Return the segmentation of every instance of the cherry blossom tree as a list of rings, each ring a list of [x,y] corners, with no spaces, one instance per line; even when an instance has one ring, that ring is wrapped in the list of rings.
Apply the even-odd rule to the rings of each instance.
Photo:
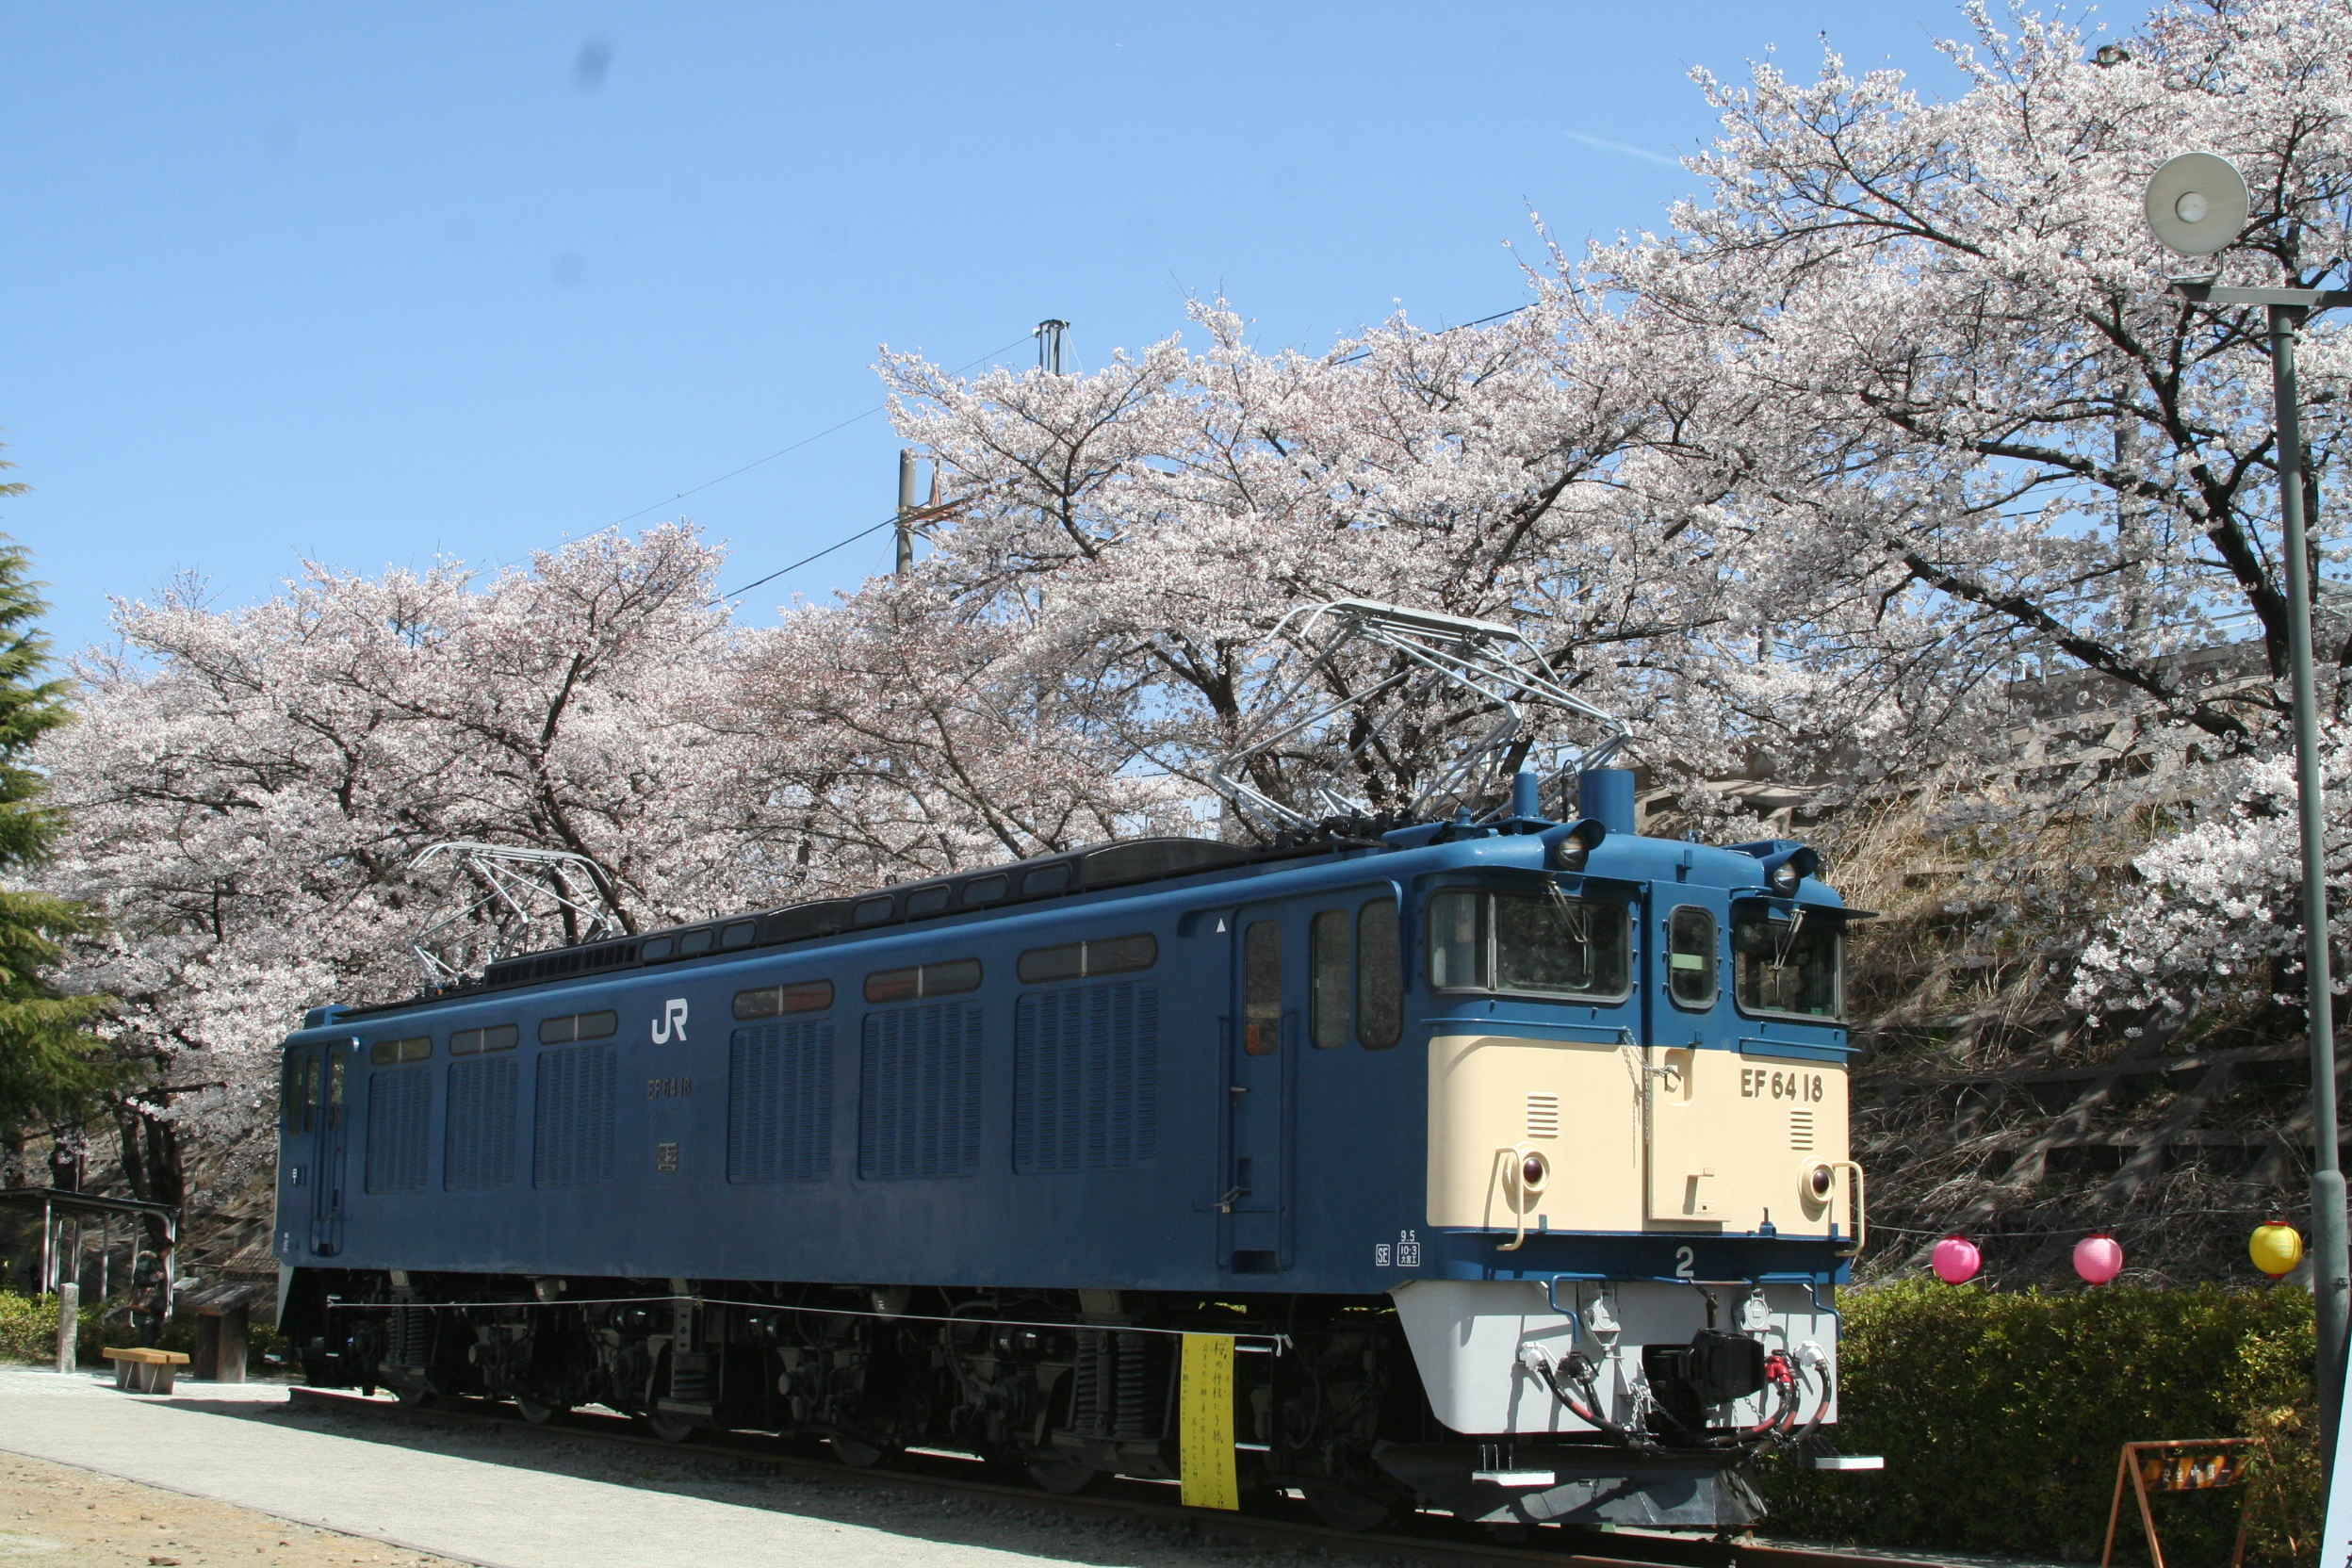
[[[1969,39],[1945,46],[1966,90],[1935,101],[1890,71],[1854,75],[1833,53],[1810,81],[1763,62],[1743,86],[1699,74],[1724,130],[1690,166],[1707,183],[1662,235],[1638,235],[1530,270],[1531,304],[1504,322],[1441,333],[1397,318],[1318,355],[1256,352],[1221,302],[1195,311],[1200,350],[1168,340],[1083,378],[997,372],[967,384],[909,357],[885,360],[904,433],[931,447],[968,502],[923,572],[958,612],[991,619],[1060,679],[1125,751],[1194,781],[1216,752],[1280,725],[1260,639],[1298,604],[1355,596],[1438,608],[1524,627],[1591,696],[1633,720],[1641,760],[1701,778],[1753,752],[1828,802],[1955,764],[1982,775],[2016,751],[2017,678],[2086,669],[2138,706],[2139,744],[2186,758],[2148,792],[2178,821],[2230,794],[2238,767],[2278,747],[2285,643],[2267,365],[2256,313],[2187,304],[2139,213],[2146,177],[2180,150],[2215,149],[2238,160],[2257,191],[2253,220],[2222,262],[2226,280],[2322,284],[2352,251],[2352,8],[2224,0],[2161,8],[2102,64],[2074,24],[1972,10]],[[2312,490],[2342,470],[2345,342],[2324,319],[2303,348]],[[2190,681],[2182,655],[2252,629],[2250,680]],[[2336,624],[2328,652],[2338,724],[2352,629]],[[2005,790],[2011,813],[2050,810],[2048,788]],[[2074,764],[2041,743],[2035,762],[2062,775]],[[1400,757],[1394,786],[1429,763]]]
[[[1184,792],[1132,770],[1114,717],[1119,705],[1030,667],[1014,629],[966,614],[925,584],[880,580],[839,607],[799,607],[780,629],[741,636],[726,701],[712,725],[743,732],[750,786],[778,819],[793,822],[792,865],[817,889],[839,891],[1142,833],[1183,830],[1198,825]]]
[[[1255,352],[1240,318],[1218,302],[1193,311],[1206,346],[1196,355],[1172,338],[1085,377],[998,372],[967,384],[908,356],[885,360],[903,432],[935,452],[963,505],[918,575],[958,615],[992,624],[1113,752],[1203,788],[1216,758],[1296,715],[1273,699],[1283,673],[1266,636],[1291,610],[1337,598],[1369,598],[1512,625],[1544,647],[1570,684],[1597,704],[1659,712],[1651,649],[1686,646],[1725,622],[1725,575],[1696,519],[1674,506],[1648,515],[1627,500],[1662,478],[1655,450],[1666,423],[1621,356],[1585,351],[1594,300],[1577,288],[1556,288],[1507,322],[1450,332],[1425,331],[1399,318],[1318,355]],[[1466,714],[1419,714],[1418,740],[1366,766],[1365,792],[1376,804],[1403,795]],[[1369,688],[1385,669],[1331,668],[1328,694]],[[1275,771],[1257,781],[1270,795],[1297,798],[1305,780]]]
[[[2272,690],[2219,701],[2167,674],[2168,656],[2211,641],[2230,616],[2250,616],[2273,677],[2284,672],[2285,627],[2275,524],[2275,448],[2259,310],[2195,307],[2167,290],[2164,274],[2187,269],[2148,236],[2139,207],[2144,182],[2167,156],[2195,148],[2223,152],[2245,167],[2257,197],[2247,232],[2222,258],[2225,280],[2312,286],[2341,265],[2352,211],[2352,9],[2229,1],[2162,8],[2103,66],[2073,25],[2022,15],[2004,32],[1979,8],[1973,41],[1945,46],[1969,90],[1947,102],[1924,100],[1889,70],[1854,77],[1833,54],[1810,83],[1762,64],[1740,89],[1700,75],[1725,132],[1692,166],[1710,179],[1710,198],[1678,206],[1672,236],[1642,237],[1595,254],[1592,277],[1639,300],[1612,330],[1705,344],[1674,361],[1709,368],[1682,396],[1704,408],[1682,451],[1718,473],[1741,527],[1781,542],[1774,597],[1807,612],[1782,636],[1830,639],[1830,660],[1894,679],[1908,675],[1918,640],[1869,632],[1881,605],[1905,604],[1936,639],[1936,683],[1952,688],[2030,662],[2092,668],[2230,748],[2283,700]],[[2306,350],[2313,485],[2341,461],[2344,341],[2323,323]]]
[[[607,533],[535,556],[529,566],[479,577],[455,564],[369,578],[320,567],[262,605],[217,612],[191,588],[117,608],[119,645],[82,662],[84,716],[40,752],[74,825],[45,876],[106,917],[108,933],[66,967],[66,984],[121,996],[110,1029],[120,1054],[150,1067],[146,1088],[126,1102],[125,1164],[172,1181],[183,1131],[266,1158],[278,1043],[309,1006],[386,1001],[417,992],[428,979],[410,949],[428,925],[466,902],[416,865],[429,845],[465,841],[568,853],[624,929],[640,930],[1180,823],[1184,809],[1156,780],[1125,777],[1045,689],[1005,663],[1000,630],[958,622],[919,593],[871,589],[850,610],[802,610],[779,632],[742,633],[715,594],[720,552],[676,524],[631,540]],[[582,935],[569,910],[521,935],[526,947],[554,947]],[[516,933],[474,932],[474,961]]]
[[[423,977],[408,949],[437,896],[408,874],[416,852],[439,841],[472,840],[567,851],[584,857],[600,894],[631,928],[755,904],[776,878],[767,817],[743,789],[740,750],[697,715],[713,672],[726,669],[727,616],[710,606],[717,552],[674,526],[632,541],[598,535],[481,581],[455,565],[369,579],[319,567],[269,602],[223,613],[186,590],[118,608],[119,647],[83,662],[83,721],[53,736],[41,756],[74,822],[49,877],[106,915],[111,934],[68,969],[70,982],[123,999],[112,1028],[124,1054],[153,1062],[152,1086],[132,1108],[151,1123],[198,1123],[211,1138],[233,1145],[267,1123],[273,1106],[276,1043],[309,1005],[385,1000],[417,990]]]
[[[1702,75],[1725,134],[1694,166],[1711,179],[1710,199],[1678,207],[1671,237],[1641,237],[1592,257],[1591,275],[1639,300],[1612,330],[1703,342],[1715,368],[1684,397],[1713,411],[1691,423],[1685,458],[1719,472],[1736,525],[1781,543],[1773,598],[1807,609],[1804,623],[1774,634],[1802,658],[1904,695],[1913,765],[1957,754],[1979,771],[2006,753],[2005,676],[2084,668],[2140,704],[2141,747],[2184,758],[2138,792],[2183,834],[2138,862],[2159,893],[2130,900],[2108,938],[2089,948],[2075,997],[2093,1008],[2211,996],[2294,941],[2293,872],[2276,858],[2287,633],[2277,513],[2276,440],[2261,312],[2189,305],[2164,277],[2193,269],[2147,234],[2139,195],[2156,166],[2183,150],[2219,151],[2241,165],[2256,195],[2250,223],[2219,260],[2223,281],[2318,287],[2342,281],[2352,211],[2352,8],[2223,2],[2164,7],[2101,63],[2074,26],[2024,15],[2000,25],[1979,8],[1972,41],[1947,46],[1969,90],[1943,103],[1922,100],[1892,72],[1851,76],[1833,55],[1810,83],[1764,65],[1740,89]],[[2326,560],[2343,553],[2318,498],[2344,466],[2346,338],[2323,318],[2304,343],[2309,496]],[[2324,618],[2323,685],[2330,727],[2343,727],[2352,626]],[[2219,680],[2190,651],[2241,636],[2251,629],[2249,679]],[[2006,791],[2012,816],[2063,807],[2048,786]],[[2113,758],[2093,771],[2108,809],[2129,790]]]

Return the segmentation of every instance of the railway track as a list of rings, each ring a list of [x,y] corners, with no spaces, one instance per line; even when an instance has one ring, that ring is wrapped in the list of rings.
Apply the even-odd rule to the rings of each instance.
[[[1728,1543],[1647,1532],[1535,1528],[1511,1541],[1444,1514],[1422,1512],[1381,1531],[1344,1533],[1314,1521],[1304,1504],[1286,1498],[1261,1512],[1235,1513],[1181,1506],[1172,1484],[1112,1478],[1088,1494],[1070,1496],[988,1479],[979,1461],[946,1454],[908,1450],[888,1466],[856,1468],[815,1453],[811,1446],[751,1433],[700,1433],[694,1442],[675,1444],[644,1434],[625,1416],[575,1411],[544,1425],[530,1424],[506,1404],[466,1396],[411,1408],[390,1399],[297,1386],[289,1392],[294,1404],[400,1423],[456,1422],[658,1451],[674,1459],[770,1470],[781,1476],[833,1485],[972,1500],[1097,1521],[1124,1521],[1260,1546],[1327,1551],[1446,1568],[1478,1568],[1482,1565],[1588,1564],[1594,1568],[1924,1568],[1943,1560],[1924,1554],[1852,1552],[1749,1542]]]

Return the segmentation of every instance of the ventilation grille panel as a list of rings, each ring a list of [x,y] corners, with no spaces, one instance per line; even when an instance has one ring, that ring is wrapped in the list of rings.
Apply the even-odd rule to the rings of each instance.
[[[834,1026],[830,1021],[805,1021],[736,1030],[731,1037],[727,1144],[728,1180],[734,1183],[814,1180],[828,1177],[831,1168]]]
[[[1811,1109],[1793,1109],[1789,1112],[1790,1121],[1790,1146],[1793,1152],[1809,1152],[1815,1149],[1815,1111]]]
[[[858,1125],[859,1174],[868,1180],[959,1175],[978,1168],[980,1135],[981,1011],[964,1004],[939,1004],[866,1014],[862,1026]]]
[[[1127,982],[1029,993],[1021,998],[1017,1018],[1013,1163],[1019,1172],[1123,1168],[1151,1160],[1156,1154],[1157,987]]]
[[[375,1072],[369,1079],[366,1187],[368,1192],[399,1192],[422,1190],[428,1178],[433,1069],[424,1065]]]
[[[1527,1098],[1527,1135],[1531,1139],[1549,1139],[1558,1137],[1560,1130],[1560,1100],[1556,1093],[1529,1093]]]
[[[616,1069],[615,1052],[604,1046],[543,1052],[537,1063],[533,1184],[539,1187],[596,1185],[609,1181],[612,1175]]]
[[[514,1183],[516,1133],[517,1063],[512,1056],[453,1063],[450,1067],[445,1156],[445,1185],[450,1190],[483,1190],[508,1186]]]

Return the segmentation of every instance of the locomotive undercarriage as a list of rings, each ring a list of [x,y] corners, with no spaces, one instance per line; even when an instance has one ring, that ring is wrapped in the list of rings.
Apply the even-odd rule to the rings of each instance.
[[[965,1452],[1054,1493],[1082,1492],[1102,1477],[1179,1478],[1179,1359],[1184,1332],[1235,1335],[1236,1472],[1243,1507],[1294,1488],[1331,1525],[1370,1529],[1424,1501],[1467,1518],[1501,1522],[1631,1523],[1718,1530],[1754,1523],[1763,1509],[1738,1471],[1749,1448],[1463,1438],[1434,1418],[1395,1311],[1386,1298],[1249,1295],[1236,1301],[1157,1293],[781,1286],[714,1281],[496,1277],[424,1273],[301,1270],[284,1319],[312,1385],[389,1389],[409,1404],[459,1395],[509,1399],[532,1422],[592,1404],[633,1416],[664,1440],[683,1442],[700,1429],[754,1430],[828,1442],[841,1462],[865,1467],[910,1446]]]
[[[841,1461],[863,1467],[910,1446],[967,1452],[1056,1493],[1080,1492],[1106,1474],[1168,1480],[1178,1477],[1178,1352],[1184,1331],[1237,1336],[1237,1474],[1244,1495],[1295,1487],[1333,1522],[1366,1527],[1415,1499],[1372,1458],[1382,1440],[1434,1435],[1400,1334],[1386,1304],[1308,1297],[1218,1302],[1131,1292],[995,1292],[767,1285],[687,1280],[540,1280],[442,1274],[303,1270],[285,1319],[312,1385],[387,1389],[412,1404],[446,1395],[508,1398],[531,1420],[595,1404],[638,1418],[662,1438],[681,1442],[699,1429],[746,1429],[827,1441]]]

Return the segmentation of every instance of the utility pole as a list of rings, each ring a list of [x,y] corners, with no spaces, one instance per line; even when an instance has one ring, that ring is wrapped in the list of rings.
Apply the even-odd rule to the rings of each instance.
[[[1067,335],[1070,323],[1058,319],[1048,319],[1039,323],[1035,332],[1039,347],[1039,368],[1046,373],[1058,376],[1065,373],[1065,354]]]
[[[2332,1478],[2344,1388],[2348,1321],[2352,1317],[2352,1248],[2347,1239],[2347,1187],[2340,1159],[2327,881],[2325,825],[2311,634],[2311,566],[2307,532],[2295,350],[2301,325],[2311,311],[2352,304],[2352,291],[2216,286],[2204,281],[2175,281],[2174,291],[2196,302],[2266,306],[2274,394],[2281,532],[2287,591],[2289,652],[2300,832],[2306,1004],[2313,1126],[2310,1249],[2315,1310],[2316,1368],[2323,1455]]]
[[[2315,1367],[2323,1459],[2332,1484],[2344,1391],[2348,1317],[2352,1317],[2352,1250],[2347,1241],[2347,1190],[2340,1161],[2323,800],[2311,624],[2311,571],[2306,525],[2295,346],[2301,325],[2312,311],[2352,305],[2352,290],[2219,286],[2219,265],[2210,276],[2171,279],[2172,292],[2199,304],[2266,307],[2271,352],[2282,554],[2285,567],[2290,670],[2300,830],[2306,1004],[2313,1129],[2310,1252],[2315,1312]],[[2235,167],[2211,154],[2188,153],[2168,160],[2148,182],[2145,213],[2157,239],[2184,255],[2214,255],[2235,241],[2250,213],[2247,188]]]
[[[904,579],[910,572],[913,563],[913,525],[916,503],[916,482],[917,456],[914,449],[903,448],[899,456],[898,504],[895,524],[895,575]]]

